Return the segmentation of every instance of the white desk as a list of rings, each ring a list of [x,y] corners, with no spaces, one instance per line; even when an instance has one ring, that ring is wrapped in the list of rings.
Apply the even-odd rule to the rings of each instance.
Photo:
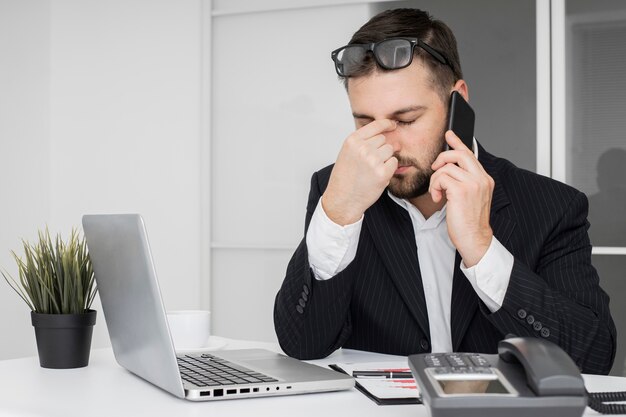
[[[213,416],[272,416],[322,417],[339,415],[344,416],[378,416],[411,417],[428,416],[427,411],[423,405],[379,406],[354,389],[348,391],[290,396],[204,402],[195,403],[179,399],[131,374],[117,364],[110,349],[97,349],[92,351],[89,367],[70,370],[53,370],[40,368],[37,357],[0,361],[0,416],[46,416],[57,417],[166,416],[171,417],[194,416],[208,417]],[[398,357],[350,350],[340,350],[327,358],[311,362],[322,365],[337,362],[357,362],[398,359]],[[585,375],[585,380],[590,391],[626,391],[626,378]],[[280,351],[275,344],[228,340],[225,349],[257,347]],[[584,416],[599,415],[588,408]]]

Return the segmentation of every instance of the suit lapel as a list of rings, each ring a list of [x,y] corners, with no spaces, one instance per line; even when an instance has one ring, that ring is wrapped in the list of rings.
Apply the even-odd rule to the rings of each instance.
[[[477,308],[480,300],[471,285],[460,268],[461,259],[460,254],[456,251],[451,304],[451,333],[453,350],[457,351]],[[495,184],[492,200],[490,215],[490,224],[495,236],[502,245],[506,245],[515,226],[514,222],[501,213],[502,209],[510,204],[508,197],[502,185],[496,163],[496,158],[489,154],[479,144],[479,159],[485,170],[494,180]]]
[[[492,197],[492,201],[490,215],[490,224],[495,237],[499,240],[502,245],[506,246],[511,234],[515,227],[515,222],[508,218],[502,211],[510,202],[500,179],[500,170],[497,165],[497,159],[492,155],[488,153],[479,145],[479,160],[488,174],[494,179],[495,185],[494,191]]]
[[[391,200],[385,191],[376,204],[370,207],[366,213],[365,220],[375,245],[394,283],[410,312],[421,328],[425,335],[430,336],[428,317],[421,275],[417,255],[417,250],[411,221],[407,212]]]

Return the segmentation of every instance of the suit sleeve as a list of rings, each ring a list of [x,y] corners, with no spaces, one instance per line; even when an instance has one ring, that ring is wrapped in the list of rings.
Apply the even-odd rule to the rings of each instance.
[[[321,281],[315,279],[309,264],[305,235],[289,262],[283,283],[275,299],[274,312],[274,326],[280,346],[287,355],[300,359],[315,359],[326,357],[345,343],[351,333],[351,326],[349,310],[353,276],[350,265],[331,279]],[[305,234],[318,201],[323,191],[319,183],[317,173],[312,177],[305,222]]]
[[[591,246],[587,231],[589,227],[587,220],[588,203],[585,194],[577,193],[562,216],[561,220],[550,233],[542,248],[537,264],[533,269],[516,258],[512,269],[508,288],[501,309],[492,314],[483,304],[481,308],[488,318],[503,334],[512,333],[518,336],[536,336],[545,338],[559,345],[571,356],[583,373],[607,374],[610,370],[615,357],[616,341],[616,331],[609,309],[609,296],[599,287],[599,277],[591,262]]]

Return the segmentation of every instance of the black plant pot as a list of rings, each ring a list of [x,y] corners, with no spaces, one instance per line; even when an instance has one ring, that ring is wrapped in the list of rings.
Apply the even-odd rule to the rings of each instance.
[[[82,314],[43,314],[31,312],[32,325],[34,325],[40,363],[40,367],[59,369],[78,368],[87,366],[89,361],[93,327],[96,321],[96,310],[88,310]]]

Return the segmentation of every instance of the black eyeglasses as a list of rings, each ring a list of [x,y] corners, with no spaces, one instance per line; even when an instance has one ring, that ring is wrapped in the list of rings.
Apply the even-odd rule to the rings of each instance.
[[[338,75],[342,77],[349,77],[362,67],[363,62],[368,52],[371,51],[376,61],[380,67],[389,70],[405,68],[411,64],[416,46],[423,49],[439,62],[444,65],[452,67],[446,57],[441,53],[419,39],[415,38],[389,38],[374,43],[346,45],[331,52],[331,57],[335,64],[335,68]]]

